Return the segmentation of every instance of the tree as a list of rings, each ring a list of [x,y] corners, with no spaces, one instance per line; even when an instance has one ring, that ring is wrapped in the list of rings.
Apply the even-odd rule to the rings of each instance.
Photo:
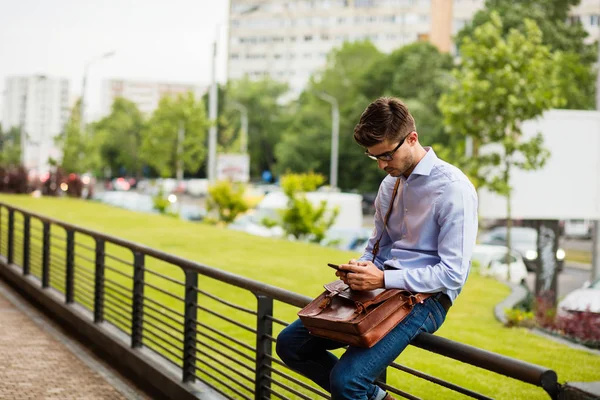
[[[4,132],[0,124],[0,166],[16,166],[20,164],[21,160],[21,135],[22,133],[20,128],[16,127],[12,127]]]
[[[325,68],[313,75],[305,90],[296,103],[291,105],[291,119],[276,150],[278,172],[306,172],[313,171],[325,176],[329,175],[331,147],[331,106],[317,96],[322,92],[337,98],[340,114],[339,158],[338,185],[344,189],[357,189],[365,191],[376,191],[380,178],[376,164],[368,162],[363,154],[364,150],[354,142],[351,132],[370,99],[360,92],[360,83],[371,66],[380,62],[384,56],[370,41],[345,43],[341,48],[333,50],[328,56]]]
[[[428,42],[416,42],[397,49],[380,61],[372,66],[365,76],[359,83],[361,92],[369,99],[374,99],[381,96],[393,96],[401,98],[407,105],[416,122],[421,142],[430,144],[437,143],[447,145],[447,136],[444,131],[443,124],[443,117],[437,105],[440,96],[446,90],[450,80],[450,72],[453,67],[452,57],[448,54],[440,53],[437,47]]]
[[[523,122],[541,115],[544,110],[561,105],[564,100],[560,95],[560,90],[557,63],[563,55],[559,52],[551,53],[548,47],[542,44],[542,33],[533,20],[524,21],[524,33],[513,28],[504,39],[502,21],[497,13],[492,13],[490,21],[475,29],[473,39],[465,38],[461,47],[462,63],[454,73],[456,79],[448,92],[441,97],[440,104],[449,133],[464,142],[465,136],[472,136],[474,144],[474,157],[466,161],[467,170],[478,186],[485,186],[507,198],[508,243],[510,247],[511,195],[510,181],[512,168],[532,170],[542,167],[549,154],[544,147],[541,133],[526,142],[523,138],[521,128]],[[480,147],[495,143],[501,145],[501,150],[481,152]]]
[[[282,226],[286,233],[293,236],[298,239],[305,239],[317,243],[322,241],[327,231],[333,224],[339,212],[338,208],[330,211],[327,207],[327,202],[323,201],[317,206],[313,205],[306,197],[305,193],[313,191],[324,182],[324,176],[317,174],[310,173],[306,174],[290,174],[284,175],[281,179],[281,185],[284,192],[288,198],[288,208],[282,212]]]
[[[209,196],[207,199],[207,208],[209,211],[216,210],[218,215],[218,220],[228,224],[234,221],[238,215],[247,211],[249,207],[248,203],[244,198],[244,194],[246,189],[245,185],[233,183],[229,181],[220,181],[217,182],[209,188]]]
[[[148,127],[143,133],[140,153],[143,160],[163,177],[172,177],[176,175],[178,159],[183,162],[183,171],[194,174],[204,162],[206,155],[206,142],[208,123],[205,113],[205,109],[201,100],[197,101],[191,92],[185,95],[180,95],[176,98],[163,97],[148,123]],[[178,145],[179,128],[183,128],[184,138],[180,148]],[[178,155],[178,150],[182,151]]]
[[[93,141],[98,150],[102,165],[110,168],[113,173],[119,173],[122,169],[128,174],[140,177],[142,173],[143,161],[140,155],[140,151],[142,139],[142,133],[145,128],[145,123],[143,115],[139,110],[136,104],[124,98],[118,97],[114,101],[111,107],[111,113],[98,122],[93,126],[94,136]]]
[[[280,104],[280,100],[289,90],[287,84],[281,83],[268,78],[256,81],[245,78],[240,80],[230,82],[227,88],[227,95],[225,105],[227,120],[231,121],[229,138],[230,142],[229,148],[236,152],[239,151],[239,139],[233,142],[234,132],[239,132],[240,113],[232,109],[232,102],[236,102],[245,106],[248,111],[248,149],[250,156],[250,176],[259,177],[264,170],[273,171],[276,163],[275,148],[281,139],[282,133],[288,124],[288,117],[286,111],[286,107]]]
[[[548,47],[551,52],[560,51],[565,55],[557,61],[561,73],[560,87],[566,99],[565,108],[572,109],[595,109],[595,81],[594,64],[597,59],[597,47],[592,44],[586,44],[584,40],[588,34],[580,22],[574,23],[569,21],[569,11],[580,3],[580,0],[524,0],[516,1],[494,0],[487,0],[485,8],[477,12],[470,23],[466,25],[457,35],[457,43],[460,47],[466,38],[473,37],[475,30],[479,27],[491,21],[492,14],[496,13],[500,15],[503,21],[502,36],[506,37],[512,29],[524,31],[526,19],[533,20],[541,30],[543,38],[542,43]]]
[[[64,173],[84,173],[94,165],[91,147],[83,138],[80,129],[80,114],[79,110],[82,102],[78,101],[71,111],[70,117],[61,133],[55,139],[55,143],[62,149],[62,157],[61,161],[55,160]]]

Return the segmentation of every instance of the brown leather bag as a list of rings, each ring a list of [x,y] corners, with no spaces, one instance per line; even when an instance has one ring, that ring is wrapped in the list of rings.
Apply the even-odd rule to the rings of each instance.
[[[298,316],[311,334],[355,346],[371,348],[408,315],[416,303],[422,302],[432,294],[413,294],[407,291],[398,289],[377,289],[365,291],[354,291],[340,279],[325,285],[325,291],[300,311]],[[395,185],[390,205],[385,217],[383,229],[373,249],[373,260],[379,251],[379,243],[387,225],[399,184],[399,178]]]

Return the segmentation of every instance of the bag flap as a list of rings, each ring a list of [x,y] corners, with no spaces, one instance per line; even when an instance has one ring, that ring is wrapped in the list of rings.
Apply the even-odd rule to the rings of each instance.
[[[341,280],[337,280],[324,285],[325,290],[330,293],[339,293],[345,291],[350,291],[350,287]]]

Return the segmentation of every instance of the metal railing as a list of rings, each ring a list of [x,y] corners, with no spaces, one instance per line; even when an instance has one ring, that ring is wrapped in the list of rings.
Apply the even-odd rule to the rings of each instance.
[[[298,398],[302,399],[329,398],[329,394],[287,368],[273,352],[277,333],[293,319],[298,309],[310,302],[310,298],[137,244],[0,203],[0,254],[6,256],[8,263],[21,267],[22,274],[37,277],[42,288],[52,288],[63,294],[65,303],[76,303],[89,310],[89,317],[94,323],[109,322],[129,336],[131,348],[145,347],[152,350],[180,369],[182,382],[201,381],[225,397],[232,399]],[[561,387],[554,371],[535,365],[422,332],[412,344],[417,347],[540,387],[552,398],[557,398]],[[397,363],[391,363],[380,385],[390,392],[409,399],[419,399],[418,394],[410,394],[390,383],[391,374],[401,370],[404,382],[420,379],[454,392],[478,399],[490,399],[485,395]],[[416,378],[405,378],[405,373]],[[410,384],[403,387],[420,387]]]

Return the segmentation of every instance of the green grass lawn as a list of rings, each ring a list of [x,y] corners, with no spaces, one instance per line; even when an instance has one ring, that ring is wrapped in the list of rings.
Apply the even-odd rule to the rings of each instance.
[[[22,196],[0,195],[0,201],[60,220],[139,243],[204,264],[312,297],[322,292],[322,284],[335,279],[333,271],[326,266],[327,262],[341,263],[358,254],[308,244],[256,237],[222,228],[187,222],[157,215],[140,214],[100,204],[78,200],[49,198],[38,199]],[[600,357],[542,338],[523,328],[504,328],[493,316],[493,307],[508,295],[510,289],[496,281],[472,274],[448,316],[447,321],[437,334],[456,341],[547,367],[556,371],[560,381],[600,381]],[[547,397],[541,389],[487,372],[410,346],[397,361],[402,364],[496,398],[513,399],[543,399]],[[425,399],[463,398],[456,394],[406,374],[394,371],[387,376],[391,384]],[[203,277],[198,287],[252,309],[256,301],[248,293]],[[252,337],[244,331],[219,321],[213,321],[211,326],[239,336],[240,340],[253,346]],[[183,273],[164,263],[153,261],[147,263],[148,268],[183,281]],[[297,309],[276,302],[275,309],[276,317],[288,321],[294,319]],[[177,285],[147,274],[147,280],[177,294],[183,293]],[[235,317],[252,327],[254,317],[236,313]],[[112,245],[109,253],[128,258],[127,252]],[[156,295],[174,309],[180,306],[177,301]],[[129,280],[108,274],[126,286],[130,285]],[[168,343],[168,340],[157,338],[160,343]],[[201,311],[199,320],[207,313]],[[214,303],[216,310],[223,307]]]

